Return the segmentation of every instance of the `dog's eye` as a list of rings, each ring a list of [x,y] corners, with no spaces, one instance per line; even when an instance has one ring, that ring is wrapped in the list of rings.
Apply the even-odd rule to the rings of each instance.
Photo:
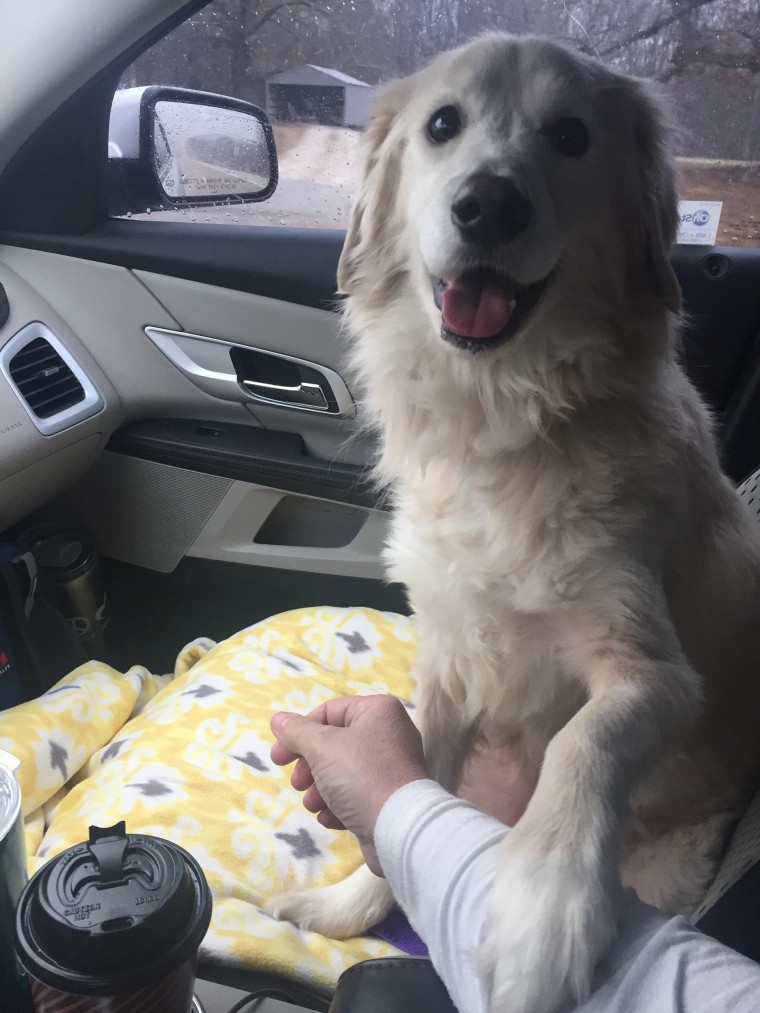
[[[589,146],[590,141],[588,129],[582,121],[576,118],[565,118],[544,126],[541,132],[546,136],[550,143],[558,152],[571,157],[580,157],[585,153]]]
[[[447,105],[434,112],[427,124],[427,133],[430,140],[436,144],[444,144],[460,133],[462,128],[462,122],[458,109],[452,105]]]

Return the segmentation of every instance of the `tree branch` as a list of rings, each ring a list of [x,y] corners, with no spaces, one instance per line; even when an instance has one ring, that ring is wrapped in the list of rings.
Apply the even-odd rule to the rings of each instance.
[[[264,27],[273,17],[284,9],[299,7],[318,12],[325,15],[330,14],[321,5],[311,0],[281,0],[251,23],[246,25],[246,33],[249,35],[254,35]]]
[[[760,73],[760,56],[751,54],[738,55],[729,53],[721,53],[707,49],[700,49],[699,59],[693,59],[687,64],[680,62],[673,61],[671,66],[656,76],[658,80],[665,82],[683,73],[694,70],[696,66],[703,69],[717,68],[735,71],[744,71],[754,75]]]
[[[679,9],[670,14],[661,16],[644,27],[632,32],[613,43],[599,50],[599,57],[608,56],[637,42],[646,40],[655,36],[665,29],[680,21],[697,10],[712,3],[717,0],[688,0]]]

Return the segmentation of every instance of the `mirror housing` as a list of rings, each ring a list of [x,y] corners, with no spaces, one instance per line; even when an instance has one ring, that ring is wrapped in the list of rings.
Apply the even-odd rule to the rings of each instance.
[[[247,203],[264,201],[275,191],[278,180],[277,156],[273,132],[267,116],[259,107],[241,100],[195,90],[162,86],[147,86],[116,91],[110,115],[108,150],[112,214],[143,213],[149,210],[210,206],[228,202]]]

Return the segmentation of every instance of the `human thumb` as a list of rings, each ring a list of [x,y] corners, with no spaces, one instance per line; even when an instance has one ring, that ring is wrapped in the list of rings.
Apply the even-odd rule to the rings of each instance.
[[[293,758],[303,756],[308,759],[311,745],[319,735],[325,726],[318,723],[307,717],[289,712],[277,712],[271,717],[270,726],[279,743],[292,754]],[[276,762],[290,762],[286,759],[278,757]]]
[[[278,733],[294,718],[298,718],[300,716],[292,712],[277,712],[271,717],[270,726],[273,732]]]

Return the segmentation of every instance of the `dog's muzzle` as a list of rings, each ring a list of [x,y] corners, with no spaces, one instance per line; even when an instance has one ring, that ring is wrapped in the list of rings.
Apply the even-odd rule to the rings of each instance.
[[[515,334],[543,291],[545,280],[529,285],[520,285],[510,277],[487,265],[498,262],[500,253],[526,231],[532,216],[531,202],[512,177],[480,171],[470,175],[459,185],[452,200],[450,214],[462,242],[462,251],[467,262],[482,260],[482,265],[434,281],[434,298],[443,318],[441,334],[445,340],[473,352],[493,348]]]

